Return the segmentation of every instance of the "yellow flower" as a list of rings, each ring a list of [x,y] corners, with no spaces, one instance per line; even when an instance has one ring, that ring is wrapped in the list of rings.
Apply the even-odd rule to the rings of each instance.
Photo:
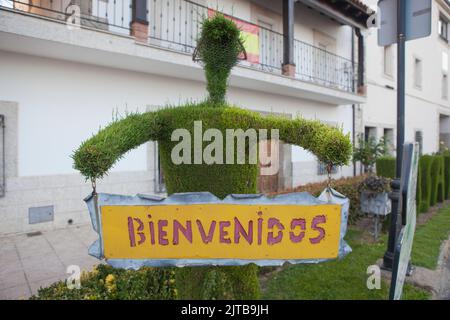
[[[115,278],[113,274],[108,274],[108,275],[105,279],[105,286],[109,292],[116,290],[115,279]]]

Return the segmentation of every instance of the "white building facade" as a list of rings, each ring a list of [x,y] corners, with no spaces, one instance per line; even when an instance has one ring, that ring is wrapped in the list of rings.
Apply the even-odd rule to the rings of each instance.
[[[450,15],[450,2],[446,0],[432,0],[432,31],[430,37],[409,41],[406,45],[406,66],[405,141],[419,142],[423,154],[431,154],[437,152],[444,147],[450,148],[450,113],[449,90],[450,86],[448,81],[450,56],[450,35],[449,31]],[[373,136],[378,139],[384,135],[395,145],[396,141],[397,79],[397,45],[379,47],[377,43],[377,33],[375,29],[371,29],[370,34],[366,37],[367,49],[367,102],[361,109],[365,136]],[[366,1],[372,9],[377,10],[377,0]]]
[[[355,130],[355,109],[366,101],[363,78],[364,60],[358,53],[357,29],[362,29],[370,10],[357,0],[348,0],[345,7],[324,4],[320,1],[261,1],[236,0],[204,1],[173,0],[68,1],[0,0],[0,117],[2,121],[1,158],[0,235],[45,230],[89,221],[83,198],[91,193],[91,187],[73,167],[71,154],[82,142],[118,116],[134,111],[143,112],[188,101],[204,99],[206,95],[204,75],[200,65],[192,61],[192,54],[201,25],[201,18],[217,10],[235,18],[240,26],[253,32],[257,40],[247,48],[254,60],[242,61],[232,72],[227,100],[241,107],[267,114],[273,113],[292,118],[300,116],[339,126],[353,138]],[[159,169],[156,143],[150,142],[128,153],[97,186],[99,192],[127,194],[163,192],[162,174]],[[326,172],[313,155],[297,147],[285,145],[281,149],[282,167],[271,188],[277,190],[326,179]],[[293,37],[290,56],[285,56],[286,39],[283,35],[289,27],[284,19],[287,5],[293,7]],[[335,168],[334,177],[354,175],[354,167]]]

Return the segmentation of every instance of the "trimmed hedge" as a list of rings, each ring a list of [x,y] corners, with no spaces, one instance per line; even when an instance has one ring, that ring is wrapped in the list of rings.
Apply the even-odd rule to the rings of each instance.
[[[445,193],[445,197],[446,199],[450,199],[450,155],[444,155],[444,179]]]
[[[430,206],[433,206],[440,202],[444,201],[444,175],[443,173],[444,169],[443,156],[432,156],[431,169],[431,189],[430,202]]]
[[[395,178],[396,170],[396,159],[395,157],[385,156],[386,157],[381,157],[376,160],[376,171],[377,175],[383,177],[393,179]]]
[[[436,160],[438,163],[439,168],[437,178],[437,202],[441,203],[441,202],[445,201],[446,197],[445,190],[445,165],[444,158],[442,155],[438,155],[437,157],[436,155]]]
[[[418,213],[423,213],[428,211],[429,207],[450,198],[450,156],[434,155],[435,156],[425,155],[420,157],[419,163],[417,187],[416,201]],[[395,157],[383,157],[377,160],[377,175],[392,178],[395,176]]]
[[[432,189],[432,185],[431,170],[433,160],[433,156],[425,155],[419,158],[419,167],[421,178],[421,182],[420,186],[421,190],[420,194],[421,194],[419,213],[423,213],[427,212],[431,204]]]

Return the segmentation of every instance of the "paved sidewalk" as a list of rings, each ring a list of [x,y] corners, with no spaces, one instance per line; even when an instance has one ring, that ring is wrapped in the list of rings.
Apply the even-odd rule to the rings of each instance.
[[[91,270],[93,266],[99,264],[99,260],[88,255],[88,248],[97,237],[90,224],[81,226],[73,226],[68,228],[44,232],[40,235],[29,236],[25,234],[4,237],[0,237],[0,300],[9,299],[27,299],[39,289],[59,280],[65,279],[70,275],[66,273],[68,265],[77,265],[83,270]]]

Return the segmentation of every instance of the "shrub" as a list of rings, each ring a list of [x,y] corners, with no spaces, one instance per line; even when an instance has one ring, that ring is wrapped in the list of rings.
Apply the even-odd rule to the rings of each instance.
[[[389,192],[391,191],[390,184],[390,179],[382,177],[373,176],[371,175],[362,181],[358,187],[358,192],[366,191],[380,193]]]
[[[350,202],[348,224],[355,224],[360,218],[364,216],[360,209],[360,193],[358,190],[358,186],[363,182],[366,176],[361,176],[351,177],[347,178],[333,179],[331,183],[332,188],[349,198]],[[311,183],[291,189],[282,191],[282,192],[273,193],[270,195],[273,195],[291,192],[308,192],[317,197],[327,186],[327,181],[322,181],[324,182]]]
[[[377,175],[383,177],[387,178],[394,179],[396,174],[396,158],[394,157],[382,157],[376,160],[376,171]]]
[[[150,300],[173,299],[177,299],[177,290],[175,287],[175,271],[171,268],[150,268],[144,267],[137,271],[121,269],[115,269],[106,265],[98,265],[90,272],[83,272],[81,276],[81,289],[69,289],[64,281],[57,282],[46,288],[39,289],[37,295],[31,297],[32,300],[78,300],[82,299],[87,300],[113,300],[117,299],[128,300]]]
[[[437,202],[441,203],[442,202],[446,199],[445,188],[445,164],[444,157],[440,155],[436,155],[438,156],[435,156],[438,163],[439,168],[437,178]]]
[[[387,154],[388,150],[387,143],[384,137],[383,137],[377,142],[374,137],[369,137],[367,141],[365,139],[363,134],[360,134],[358,138],[358,147],[354,149],[353,157],[354,161],[360,161],[364,165],[368,172],[373,172],[373,167],[376,163],[377,159]]]
[[[445,193],[445,197],[446,199],[450,199],[450,155],[444,155],[444,181]]]
[[[421,179],[421,184],[420,189],[421,187],[420,213],[424,213],[427,212],[431,204],[432,183],[431,172],[431,165],[433,161],[433,156],[425,155],[419,158],[419,167]]]
[[[444,188],[443,175],[444,177],[443,170],[443,160],[442,156],[432,156],[431,165],[431,189],[430,202],[430,206],[433,206],[439,202],[444,200]]]

